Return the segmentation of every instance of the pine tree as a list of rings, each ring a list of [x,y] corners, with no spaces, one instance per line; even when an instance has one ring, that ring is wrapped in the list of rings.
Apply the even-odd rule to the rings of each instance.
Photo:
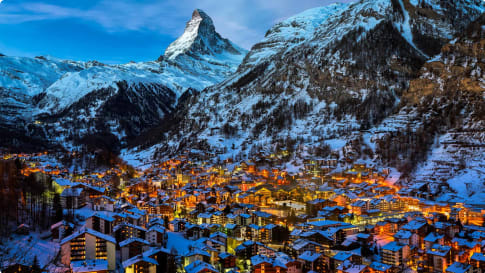
[[[41,272],[41,271],[39,263],[37,256],[34,256],[33,262],[32,265],[32,272],[35,273]]]
[[[61,205],[60,196],[58,193],[56,193],[53,198],[53,207],[54,211],[53,222],[57,223],[63,219],[63,210]]]

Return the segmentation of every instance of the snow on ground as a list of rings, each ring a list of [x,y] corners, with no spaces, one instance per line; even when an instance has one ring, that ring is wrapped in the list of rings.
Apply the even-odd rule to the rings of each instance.
[[[31,265],[35,256],[37,257],[40,267],[43,268],[47,265],[53,263],[60,249],[60,245],[49,240],[51,239],[44,240],[40,238],[40,234],[36,233],[32,233],[26,236],[14,235],[9,239],[0,243],[0,263],[1,267],[11,264],[20,263],[20,264]]]
[[[332,150],[339,150],[343,148],[347,143],[346,139],[338,138],[337,139],[333,139],[325,140],[325,143],[329,145]]]
[[[169,232],[168,231],[168,236],[167,249],[171,250],[173,248],[177,249],[178,255],[182,255],[187,252],[189,251],[189,247],[193,245],[194,242],[185,238],[184,237],[183,233]]]
[[[452,178],[447,181],[448,185],[459,195],[457,196],[468,197],[464,202],[471,204],[484,204],[485,200],[484,184],[485,178],[485,173],[483,170],[469,169],[461,171]]]
[[[444,200],[449,199],[460,202],[465,202],[471,204],[485,204],[485,147],[481,144],[485,138],[484,133],[474,132],[451,132],[441,136],[431,151],[426,161],[418,167],[414,175],[416,181],[423,181],[429,183],[438,190],[437,184],[444,183],[448,184],[451,189],[456,194],[449,194],[445,196],[440,196],[440,200]]]

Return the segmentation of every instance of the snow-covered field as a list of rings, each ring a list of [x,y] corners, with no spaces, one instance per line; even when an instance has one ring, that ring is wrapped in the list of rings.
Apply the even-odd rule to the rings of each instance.
[[[32,233],[26,236],[20,235],[13,235],[7,240],[0,242],[0,264],[2,267],[17,263],[31,265],[35,257],[37,257],[40,267],[42,268],[54,262],[59,252],[60,248],[59,244],[51,241],[50,238],[46,239],[41,239],[39,233]]]

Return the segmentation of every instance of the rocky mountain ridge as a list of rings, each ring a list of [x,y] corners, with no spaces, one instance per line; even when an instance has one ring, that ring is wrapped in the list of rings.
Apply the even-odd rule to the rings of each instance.
[[[196,19],[200,25],[198,32],[186,34],[192,30],[188,28],[177,41],[188,35],[193,35],[193,39],[185,44],[187,50],[178,52],[176,57],[169,53],[179,46],[176,41],[167,48],[166,58],[161,58],[157,61],[114,65],[109,65],[96,62],[81,62],[57,59],[52,57],[25,58],[4,56],[0,57],[0,92],[2,108],[0,115],[0,126],[5,130],[1,137],[5,146],[14,147],[26,142],[60,144],[68,148],[72,148],[93,138],[97,140],[108,139],[102,147],[119,149],[126,141],[159,124],[164,117],[174,109],[179,97],[189,89],[201,90],[208,86],[218,83],[235,71],[246,52],[218,34],[209,16],[200,10],[196,10],[189,24]]]

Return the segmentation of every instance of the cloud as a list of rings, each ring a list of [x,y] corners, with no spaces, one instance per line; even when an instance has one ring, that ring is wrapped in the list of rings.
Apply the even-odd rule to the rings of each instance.
[[[145,0],[141,1],[129,0],[121,0],[117,1],[107,0],[87,1],[81,8],[78,1],[63,0],[61,5],[59,1],[45,0],[41,2],[34,2],[14,3],[6,2],[0,11],[0,24],[16,24],[33,21],[69,19],[77,19],[85,22],[97,24],[109,32],[128,31],[151,31],[157,33],[167,34],[175,38],[182,33],[186,22],[189,18],[193,9],[200,8],[204,10],[212,17],[218,32],[241,46],[248,48],[262,38],[267,29],[277,21],[313,7],[327,5],[334,2],[349,2],[349,0],[301,0],[297,1],[291,0],[233,0],[229,1],[221,0]]]

